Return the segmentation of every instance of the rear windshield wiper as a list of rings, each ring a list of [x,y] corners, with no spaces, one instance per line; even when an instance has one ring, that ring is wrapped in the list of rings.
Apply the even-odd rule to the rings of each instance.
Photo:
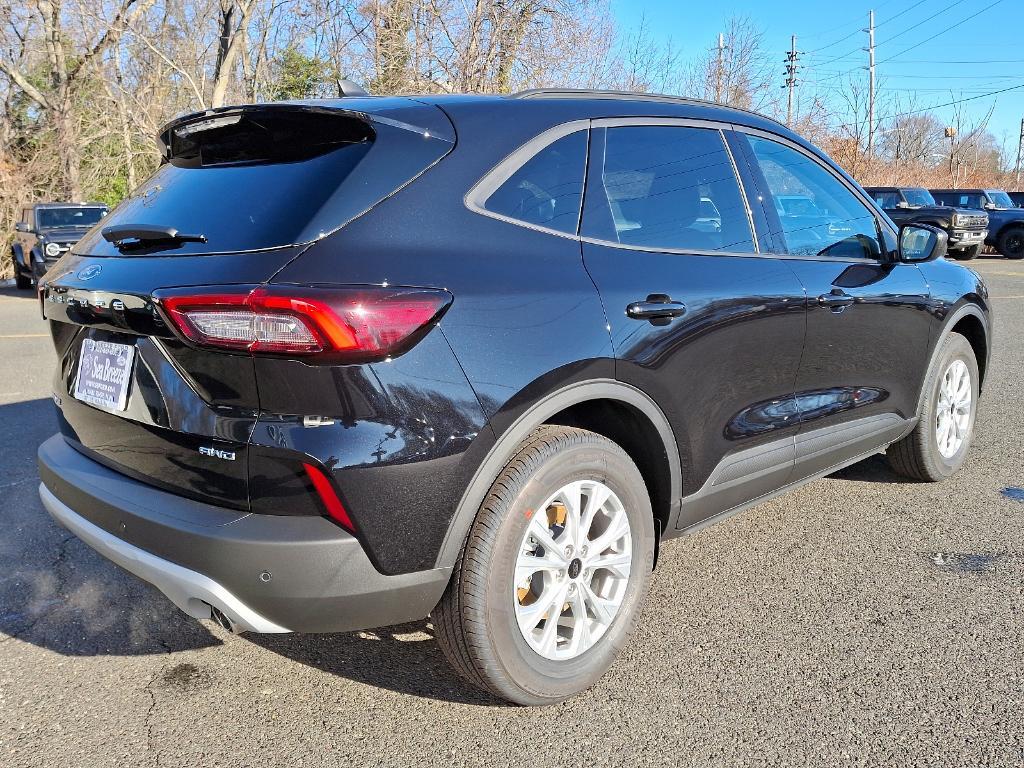
[[[102,236],[120,250],[128,250],[144,248],[174,247],[184,243],[192,242],[205,243],[208,239],[202,234],[185,234],[178,231],[175,227],[160,225],[139,224],[112,225],[102,229]]]

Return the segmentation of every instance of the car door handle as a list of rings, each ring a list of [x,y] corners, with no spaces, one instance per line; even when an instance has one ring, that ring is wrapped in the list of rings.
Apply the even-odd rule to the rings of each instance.
[[[855,302],[855,298],[846,293],[840,289],[834,288],[830,293],[821,295],[817,299],[819,305],[834,310],[841,310],[851,305]]]
[[[644,300],[630,303],[625,310],[628,317],[635,319],[657,321],[669,321],[673,318],[681,316],[686,313],[686,307],[682,302],[674,301],[667,294],[651,294]]]

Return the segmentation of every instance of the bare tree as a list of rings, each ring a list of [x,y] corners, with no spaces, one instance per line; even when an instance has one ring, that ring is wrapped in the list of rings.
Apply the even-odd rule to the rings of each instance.
[[[72,200],[82,199],[82,188],[80,180],[81,158],[74,112],[75,91],[96,60],[118,43],[132,13],[144,11],[155,0],[123,0],[111,19],[104,22],[93,39],[83,40],[76,50],[68,51],[74,35],[64,27],[64,18],[61,0],[36,0],[36,8],[42,27],[42,39],[46,55],[47,87],[37,87],[29,73],[13,62],[0,57],[0,68],[15,85],[41,109],[49,113],[54,130],[65,194]]]

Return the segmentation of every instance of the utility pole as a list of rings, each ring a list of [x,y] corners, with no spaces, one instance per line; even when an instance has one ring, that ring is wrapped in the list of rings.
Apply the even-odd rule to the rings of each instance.
[[[1019,192],[1021,185],[1022,157],[1022,153],[1024,153],[1024,119],[1022,119],[1020,136],[1018,146],[1018,152],[1016,166],[1016,187]]]
[[[715,103],[722,103],[724,59],[724,54],[725,46],[723,33],[719,33],[717,47],[717,60],[715,82]]]
[[[869,13],[869,27],[865,30],[869,36],[869,45],[867,49],[869,56],[869,95],[868,118],[868,157],[873,157],[875,126],[875,93],[876,89],[875,56],[875,30],[874,13],[872,9]]]
[[[793,111],[794,89],[797,84],[796,74],[798,69],[798,52],[796,46],[797,35],[791,35],[791,46],[790,50],[787,54],[785,70],[787,75],[785,87],[787,88],[787,115],[786,122],[787,126],[792,127]]]

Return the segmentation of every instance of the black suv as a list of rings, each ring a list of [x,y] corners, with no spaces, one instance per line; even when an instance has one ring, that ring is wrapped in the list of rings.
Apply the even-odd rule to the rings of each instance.
[[[926,224],[938,227],[947,232],[949,255],[961,260],[970,260],[977,257],[987,236],[988,214],[977,210],[963,209],[939,205],[927,189],[913,187],[865,187],[868,193],[893,221],[898,226],[909,224]]]
[[[27,289],[82,237],[87,230],[101,220],[110,209],[103,203],[37,203],[22,208],[20,219],[15,225],[15,231],[10,254],[15,281],[18,288]]]
[[[338,632],[430,617],[446,656],[467,680],[513,702],[544,705],[584,690],[612,663],[637,619],[660,542],[686,534],[785,490],[886,449],[896,470],[916,480],[940,481],[959,469],[968,451],[991,341],[988,292],[976,273],[943,258],[946,234],[929,226],[895,229],[854,181],[819,151],[778,123],[752,113],[678,98],[570,91],[532,91],[513,96],[351,97],[330,101],[228,107],[177,118],[161,134],[165,160],[156,173],[49,271],[39,294],[59,358],[53,385],[61,432],[39,447],[42,501],[56,519],[105,556],[159,587],[182,611],[244,632]],[[776,196],[810,197],[815,215],[787,214]]]
[[[951,206],[985,211],[989,218],[989,233],[985,241],[986,244],[995,248],[1006,258],[1015,259],[1024,258],[1024,209],[1018,208],[1008,194],[1003,190],[968,189],[944,190],[931,190],[933,196],[940,204]]]

